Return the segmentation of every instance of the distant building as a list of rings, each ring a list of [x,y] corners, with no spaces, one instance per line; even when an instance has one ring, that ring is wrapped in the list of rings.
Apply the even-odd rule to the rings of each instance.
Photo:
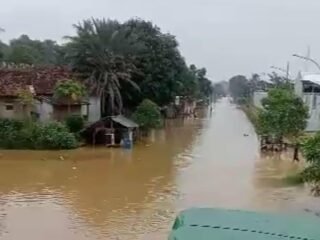
[[[306,131],[314,132],[320,130],[320,73],[314,73],[300,72],[297,77],[295,81],[294,90],[295,88],[295,93],[303,99],[304,103],[308,106],[309,110],[309,117],[307,126]]]
[[[0,118],[5,118],[20,119],[24,118],[26,114],[30,114],[40,121],[63,120],[71,113],[81,115],[88,119],[89,122],[94,122],[100,119],[101,115],[100,102],[100,98],[96,96],[92,95],[82,101],[75,101],[71,102],[61,99],[58,101],[53,98],[54,88],[58,81],[68,79],[73,79],[73,75],[71,71],[66,68],[60,67],[33,68],[29,67],[27,68],[0,68]],[[33,106],[28,113],[23,111],[24,107],[18,96],[20,90],[27,90],[34,95],[34,102]]]
[[[266,98],[268,95],[268,89],[269,89],[274,86],[274,84],[269,78],[266,74],[260,76],[260,80],[257,82],[257,86],[255,86],[255,90],[256,89],[253,94],[253,103],[255,107],[262,108],[262,99]]]

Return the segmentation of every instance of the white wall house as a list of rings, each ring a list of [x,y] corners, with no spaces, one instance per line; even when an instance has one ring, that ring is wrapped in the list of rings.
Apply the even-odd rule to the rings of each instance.
[[[53,97],[54,93],[54,89],[58,81],[62,81],[68,79],[74,79],[71,70],[65,67],[45,67],[11,68],[0,68],[0,118],[5,118],[22,119],[28,115],[36,116],[38,120],[42,122],[56,120],[61,121],[71,114],[83,115],[89,122],[93,122],[98,121],[101,117],[101,107],[100,98],[93,94],[87,93],[90,95],[82,101],[70,103],[62,99],[58,101]],[[36,103],[27,112],[22,110],[24,107],[19,99],[19,91],[26,90],[33,94]]]
[[[314,73],[300,72],[295,80],[295,84],[294,88],[297,95],[301,97],[309,109],[309,117],[307,126],[306,131],[313,132],[320,130],[320,73]]]

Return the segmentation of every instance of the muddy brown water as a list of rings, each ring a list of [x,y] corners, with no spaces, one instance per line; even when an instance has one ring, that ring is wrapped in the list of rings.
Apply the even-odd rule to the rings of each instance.
[[[216,104],[213,113],[198,119],[191,119],[168,121],[165,129],[153,132],[148,141],[138,144],[131,150],[97,148],[95,149],[85,148],[74,151],[48,152],[14,151],[0,151],[0,239],[5,240],[83,240],[112,239],[128,240],[143,239],[166,239],[172,223],[177,212],[188,207],[218,207],[272,211],[306,211],[313,215],[320,210],[320,200],[310,196],[308,188],[303,186],[291,186],[284,183],[281,178],[295,171],[300,167],[275,156],[261,157],[258,151],[258,140],[253,128],[243,113],[225,99]]]

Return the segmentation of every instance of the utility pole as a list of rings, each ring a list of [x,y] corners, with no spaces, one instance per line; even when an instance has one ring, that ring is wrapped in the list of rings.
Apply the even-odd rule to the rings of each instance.
[[[305,57],[297,54],[293,54],[293,56],[304,60],[312,62],[318,69],[320,72],[320,64],[315,60],[309,57]]]
[[[270,68],[280,71],[286,74],[286,79],[289,79],[290,75],[290,63],[288,60],[286,67],[286,68],[277,67],[275,66],[271,66]]]
[[[290,70],[290,63],[288,60],[287,65],[286,74],[286,78],[289,79],[289,78],[290,72],[289,74]]]

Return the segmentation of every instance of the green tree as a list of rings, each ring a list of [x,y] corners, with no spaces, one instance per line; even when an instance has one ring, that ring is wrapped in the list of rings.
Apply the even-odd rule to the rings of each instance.
[[[65,123],[71,133],[79,133],[84,127],[85,122],[83,117],[80,115],[72,115],[67,117]]]
[[[285,77],[281,76],[274,72],[270,73],[272,74],[269,74],[270,81],[274,84],[275,88],[276,87],[291,89],[292,87],[292,83],[291,85],[290,80]]]
[[[149,131],[150,129],[157,128],[161,126],[161,114],[158,106],[153,102],[151,100],[145,99],[137,108],[133,115],[133,119],[139,124],[140,128],[146,131]]]
[[[95,90],[101,98],[103,107],[102,108],[105,114],[109,108],[111,114],[121,113],[123,105],[122,96],[123,98],[122,85],[127,84],[136,89],[139,89],[138,85],[132,80],[132,72],[135,68],[132,59],[135,53],[143,46],[129,36],[128,32],[121,28],[121,24],[117,21],[93,19],[91,20],[86,20],[81,23],[74,26],[77,32],[77,36],[69,37],[70,42],[67,46],[67,56],[74,70],[82,74],[93,90]]]
[[[305,130],[307,122],[308,114],[308,110],[301,99],[293,93],[293,91],[287,89],[275,88],[268,91],[268,97],[262,100],[263,108],[259,111],[258,121],[262,132],[269,135],[274,136],[279,139],[283,139],[284,136],[292,140],[295,145],[294,152],[294,160],[298,160],[298,139],[302,132]]]
[[[54,96],[56,100],[61,101],[68,101],[68,106],[69,112],[70,114],[70,109],[72,101],[73,102],[78,102],[82,100],[82,99],[86,94],[86,92],[84,86],[80,83],[76,81],[69,79],[65,80],[62,80],[57,83],[54,90]]]
[[[187,74],[188,68],[178,48],[178,43],[173,35],[161,32],[161,29],[156,26],[151,22],[146,21],[139,19],[133,19],[124,23],[124,28],[127,32],[136,37],[138,41],[142,43],[144,47],[144,51],[140,51],[136,56],[135,63],[137,70],[133,76],[134,81],[140,86],[141,94],[137,94],[133,95],[132,100],[137,104],[145,98],[147,98],[162,106],[172,102],[177,95],[182,95],[184,83],[184,76]]]
[[[27,120],[31,120],[31,112],[35,102],[33,93],[32,92],[30,89],[19,89],[17,92],[18,96],[18,100],[22,108],[23,116],[26,117]]]
[[[4,43],[0,41],[0,61],[3,61],[5,57],[6,52],[8,48],[8,46]]]
[[[239,75],[232,77],[229,81],[229,89],[230,93],[234,100],[238,103],[244,103],[249,101],[251,91],[250,89],[250,85],[248,80],[245,76]]]
[[[227,94],[226,89],[225,85],[226,87],[226,82],[218,82],[220,83],[215,83],[213,86],[213,96],[215,100],[220,99],[218,98],[225,97]]]
[[[308,165],[304,170],[302,173],[302,178],[303,176],[304,181],[312,184],[312,192],[316,195],[320,196],[320,133],[317,133],[316,135],[308,139],[302,144],[302,148],[303,154],[308,164]]]
[[[28,35],[22,35],[18,38],[11,40],[7,50],[5,54],[4,53],[4,58],[6,61],[18,64],[46,65],[53,65],[61,63],[61,51],[62,47],[58,45],[55,41],[49,40],[42,41],[30,39]]]

